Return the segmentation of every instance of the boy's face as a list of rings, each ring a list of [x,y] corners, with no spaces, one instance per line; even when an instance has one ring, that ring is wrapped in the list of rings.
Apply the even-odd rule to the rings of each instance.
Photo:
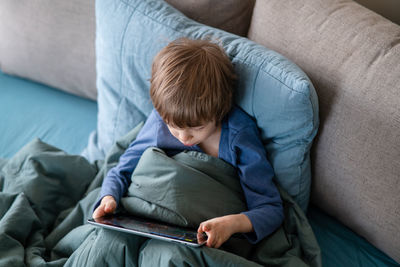
[[[200,144],[205,141],[217,134],[220,128],[214,121],[202,125],[197,127],[180,128],[167,124],[167,126],[172,135],[176,138],[183,144],[186,146],[191,146]]]

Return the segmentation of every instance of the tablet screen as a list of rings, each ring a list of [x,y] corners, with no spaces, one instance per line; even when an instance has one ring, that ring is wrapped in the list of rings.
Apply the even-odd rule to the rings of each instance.
[[[96,225],[111,229],[123,231],[148,237],[166,240],[179,242],[187,244],[194,246],[199,246],[203,244],[199,244],[197,238],[197,232],[192,229],[180,227],[175,226],[147,219],[135,217],[135,216],[124,214],[115,214],[111,215],[107,215],[107,216],[94,219],[89,219],[88,222]]]

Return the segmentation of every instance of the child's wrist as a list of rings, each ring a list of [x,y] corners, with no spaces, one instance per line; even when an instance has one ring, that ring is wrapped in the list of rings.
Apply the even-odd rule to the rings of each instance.
[[[102,201],[105,200],[112,200],[116,201],[114,197],[111,195],[107,195],[103,197],[102,200]]]
[[[246,233],[251,232],[253,231],[253,227],[251,222],[248,217],[244,214],[237,214],[233,215],[229,215],[233,217],[229,218],[232,220],[232,227],[233,233],[231,234],[238,233]]]

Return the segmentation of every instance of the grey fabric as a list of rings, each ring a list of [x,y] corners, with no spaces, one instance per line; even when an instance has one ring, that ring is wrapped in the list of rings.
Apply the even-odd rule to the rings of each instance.
[[[224,161],[195,151],[188,151],[180,153],[171,158],[167,156],[163,150],[152,146],[145,151],[132,175],[132,182],[129,187],[126,198],[122,198],[121,203],[128,212],[141,217],[146,217],[186,227],[197,228],[201,222],[217,217],[244,212],[247,208],[242,189],[235,169]],[[157,166],[151,168],[148,166]]]
[[[218,0],[165,0],[167,2],[181,11],[190,18],[204,24],[214,27],[219,28],[232,33],[243,36],[247,35],[255,0],[226,0],[222,1]]]
[[[0,69],[5,73],[29,79],[38,82],[78,95],[95,100],[97,99],[95,57],[95,0],[51,1],[47,0],[27,1],[1,0],[0,5]],[[196,1],[168,0],[171,4],[192,18],[205,24],[223,29],[242,36],[246,35],[248,29],[255,0],[234,0],[226,1],[210,0]]]
[[[256,2],[248,37],[255,41],[281,53],[299,65],[310,77],[316,88],[320,103],[321,128],[312,152],[313,170],[312,202],[338,219],[399,262],[400,256],[400,104],[400,26],[391,22],[350,0],[272,0]]]
[[[268,237],[259,242],[253,250],[246,239],[233,237],[223,244],[223,250],[204,247],[191,249],[183,245],[181,249],[168,242],[155,242],[151,240],[145,244],[146,238],[85,224],[87,219],[91,217],[93,210],[93,205],[100,193],[99,187],[107,169],[116,164],[119,157],[135,138],[141,125],[139,125],[115,144],[109,152],[104,162],[97,161],[95,165],[90,164],[81,156],[68,154],[37,139],[28,144],[9,160],[1,160],[0,181],[0,266],[139,266],[138,262],[146,266],[181,266],[183,262],[192,266],[257,266],[256,262],[269,266],[304,266],[321,267],[321,253],[314,235],[306,217],[300,208],[287,193],[279,188],[283,202],[285,218],[282,226]],[[237,174],[233,167],[219,159],[204,154],[191,157],[182,152],[182,156],[175,156],[176,162],[162,158],[176,167],[176,174],[181,174],[180,168],[193,167],[191,174],[185,170],[189,177],[196,176],[199,171],[211,175],[221,182],[228,177],[220,173]],[[159,168],[164,168],[165,164],[155,165],[152,160],[152,154],[144,153],[144,165],[138,165],[138,168],[146,168],[139,173],[151,173],[150,169],[155,169],[155,175],[159,174]],[[169,187],[160,188],[154,183],[154,191],[166,196],[166,202],[175,196],[169,191]],[[235,175],[223,181],[230,190],[235,191],[238,185]],[[201,183],[198,192],[212,191],[208,183]],[[188,188],[193,187],[191,179],[181,180],[181,186]],[[183,202],[194,209],[189,196]],[[237,205],[229,202],[230,197],[226,197],[224,206]],[[208,194],[206,198],[214,210],[213,201]],[[226,194],[221,190],[221,199]],[[243,256],[249,257],[248,261]]]
[[[386,18],[400,25],[400,1],[396,0],[382,0],[378,1],[374,0],[357,0],[355,1],[366,7],[376,12]]]
[[[241,193],[241,188],[235,168],[222,160],[205,154],[191,151],[181,152],[170,158],[159,148],[148,148],[143,154],[132,176],[132,182],[129,188],[128,196],[121,200],[125,209],[134,214],[184,226],[189,226],[195,229],[204,220],[229,214],[233,214],[246,209],[245,201]],[[321,266],[321,252],[311,228],[304,213],[285,190],[277,186],[282,199],[285,219],[282,225],[267,237],[255,245],[251,245],[246,239],[233,236],[223,245],[222,249],[256,262],[265,266]],[[233,266],[249,266],[244,260],[218,250],[208,248],[177,250],[172,247],[162,249],[157,245],[144,248],[140,256],[150,266],[175,266],[178,255],[180,260],[180,265],[197,266],[225,266],[227,261]]]
[[[95,32],[94,1],[83,1],[79,0],[61,1],[38,0],[34,1],[22,0],[23,1],[4,0],[0,2],[0,67],[3,72],[37,81],[87,98],[96,99],[95,72]]]

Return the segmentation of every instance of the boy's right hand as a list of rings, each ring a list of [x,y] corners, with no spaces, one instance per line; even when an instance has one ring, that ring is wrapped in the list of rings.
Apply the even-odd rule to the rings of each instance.
[[[117,206],[116,200],[115,200],[113,196],[108,195],[104,197],[103,197],[100,204],[95,210],[93,213],[92,217],[95,219],[96,218],[98,218],[114,212]]]

